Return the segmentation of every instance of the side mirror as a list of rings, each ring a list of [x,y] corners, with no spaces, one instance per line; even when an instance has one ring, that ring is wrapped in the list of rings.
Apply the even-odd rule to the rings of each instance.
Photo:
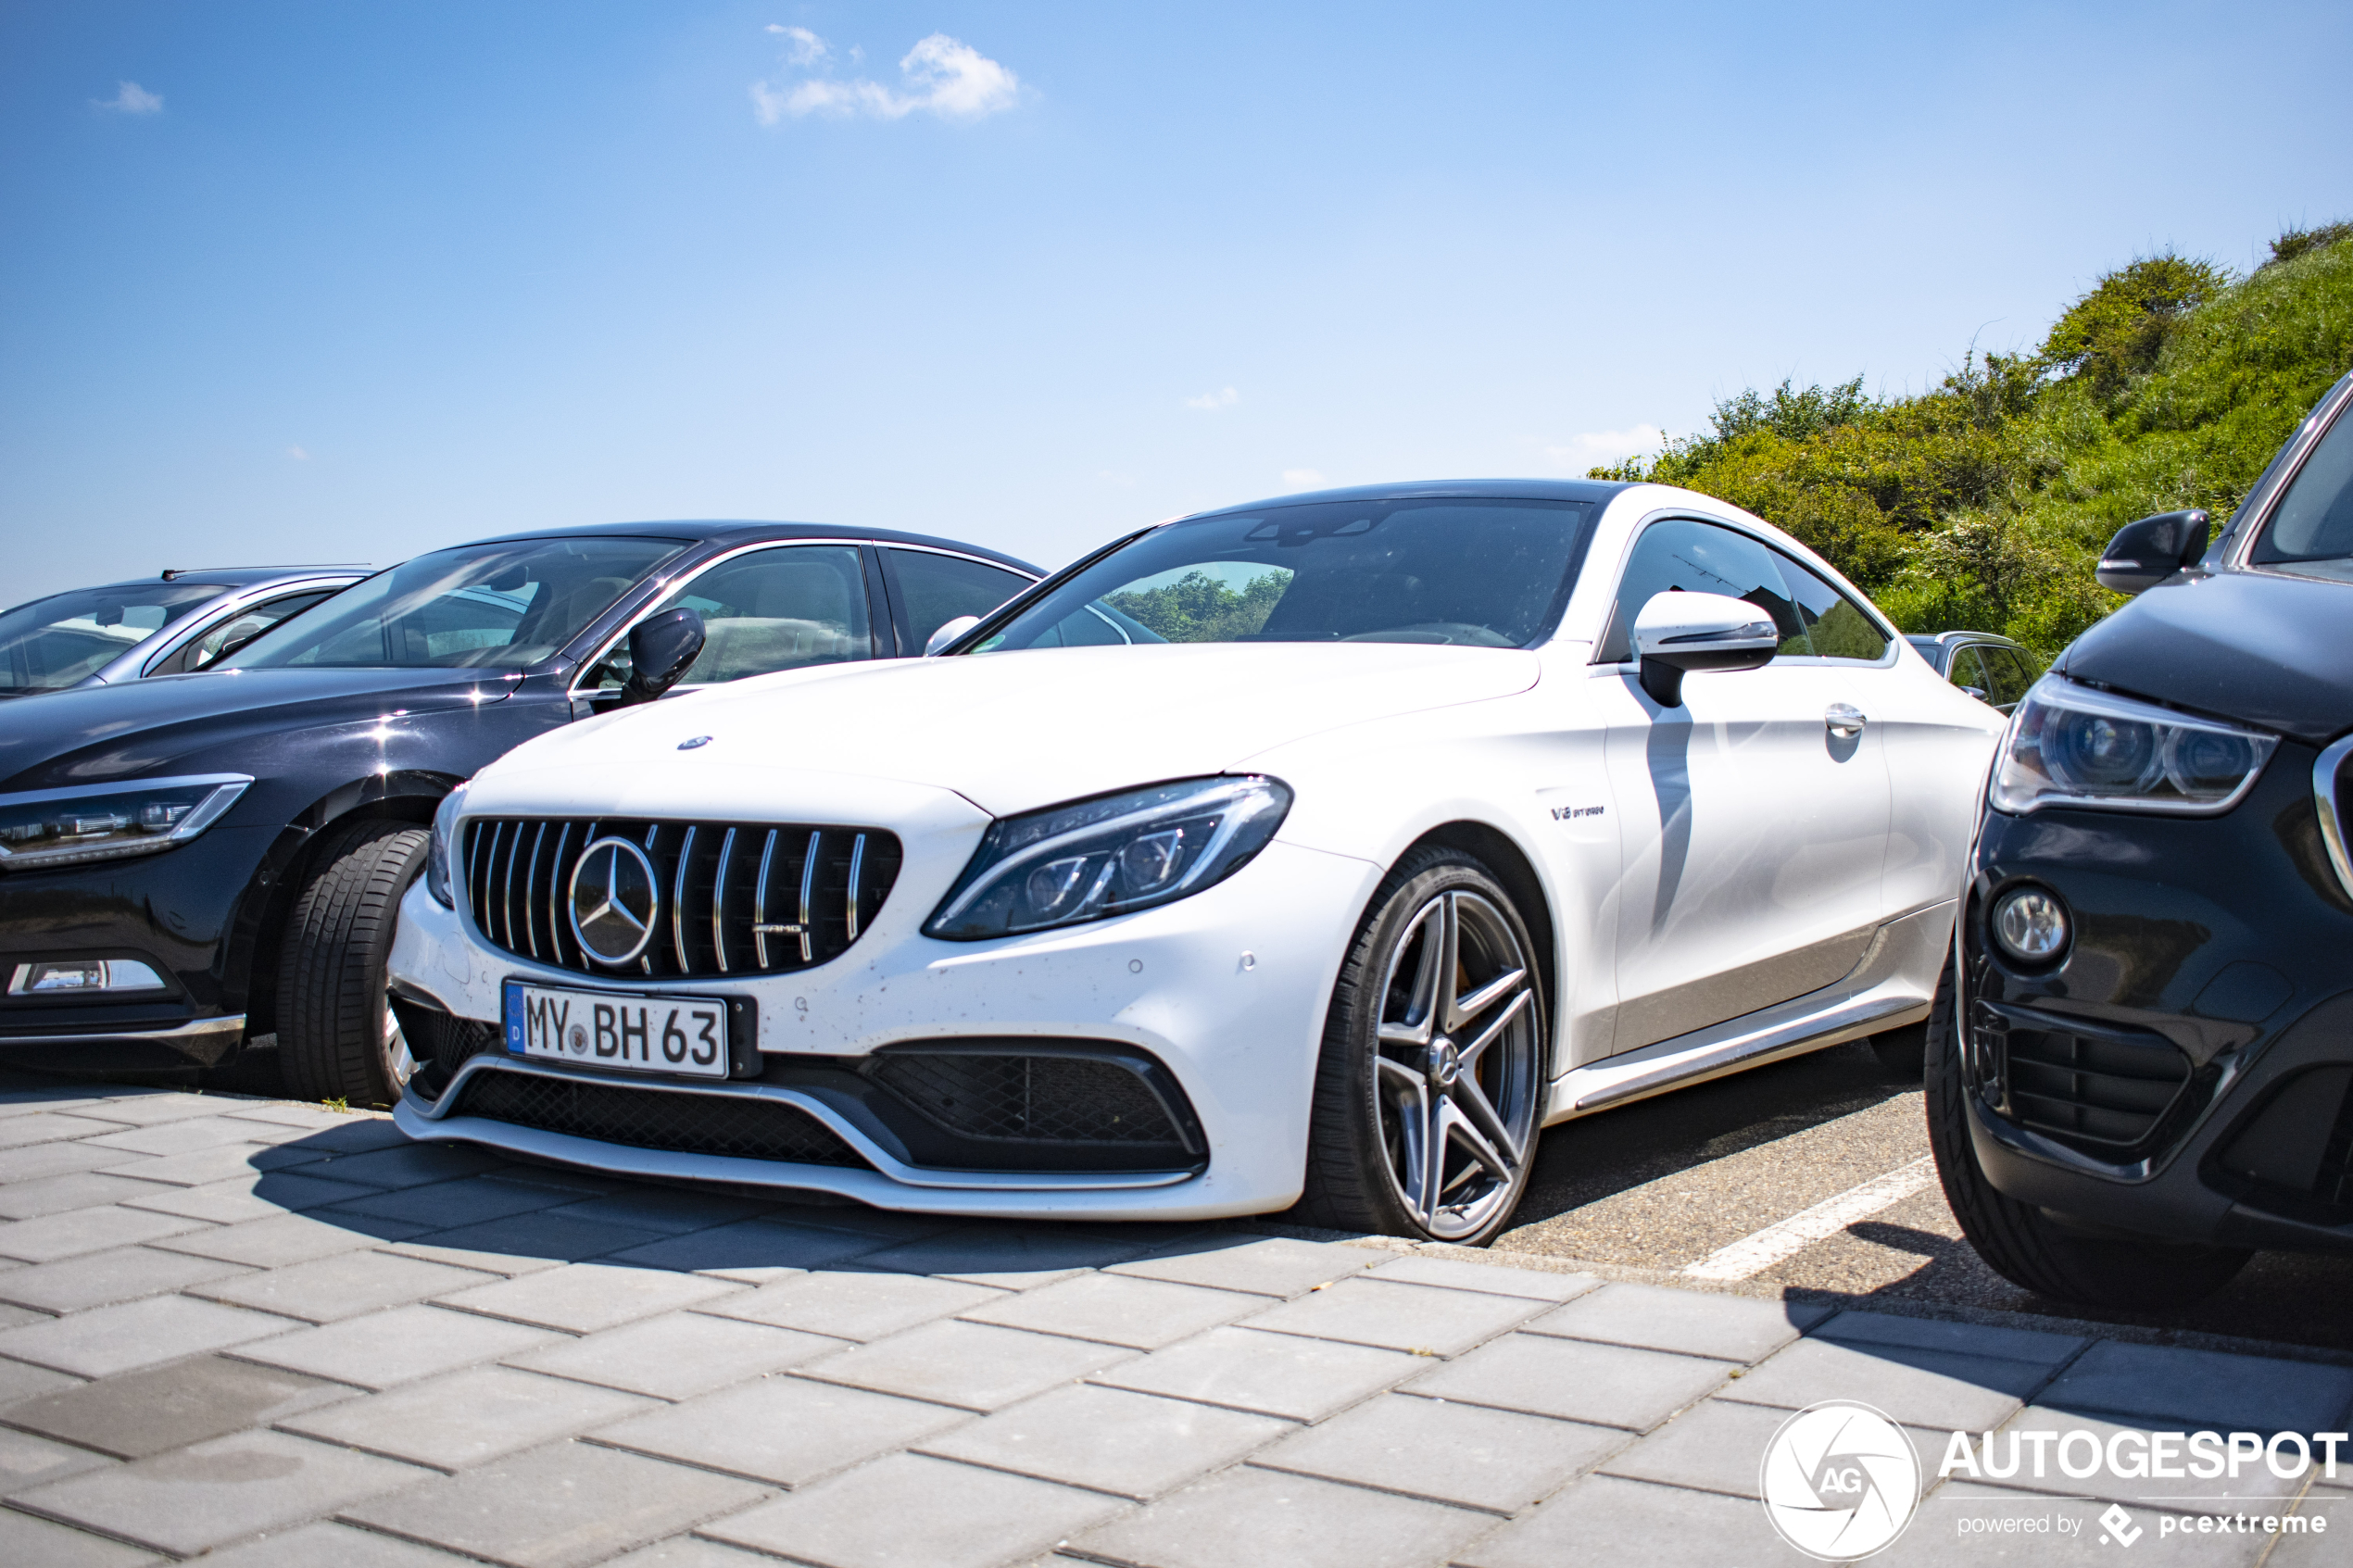
[[[618,706],[628,706],[649,702],[661,696],[682,678],[702,650],[707,637],[701,617],[692,608],[679,608],[648,618],[632,629],[628,640],[633,672],[623,687]]]
[[[937,656],[980,621],[980,617],[966,614],[945,621],[931,633],[925,644],[925,658]]]
[[[1638,614],[1632,631],[1633,648],[1640,660],[1640,681],[1644,691],[1664,708],[1681,707],[1680,686],[1684,673],[1695,671],[1741,671],[1761,668],[1779,652],[1781,636],[1770,615],[1746,601],[1721,595],[1668,591],[1654,596]]]
[[[2095,572],[2100,585],[2122,594],[2136,595],[2157,585],[2203,557],[2210,533],[2209,513],[2195,508],[2148,516],[2124,526],[2109,542]]]

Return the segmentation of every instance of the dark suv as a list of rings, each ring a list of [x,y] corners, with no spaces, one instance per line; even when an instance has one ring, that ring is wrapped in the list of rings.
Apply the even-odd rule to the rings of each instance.
[[[666,522],[511,535],[417,557],[283,622],[205,673],[166,675],[0,705],[0,1059],[87,1070],[217,1063],[252,1037],[274,1035],[288,1088],[301,1096],[388,1104],[413,1064],[383,978],[396,909],[425,859],[426,825],[451,787],[529,736],[635,700],[688,700],[700,686],[815,664],[917,655],[942,621],[986,611],[1030,585],[1039,573],[1016,558],[945,540],[800,524]]]
[[[1967,1234],[1992,1267],[2039,1294],[2125,1308],[2180,1304],[2221,1287],[2257,1248],[2353,1251],[2353,863],[2344,812],[2353,800],[2353,375],[2323,397],[2209,546],[2203,511],[2142,519],[2116,535],[2098,569],[2104,584],[2139,596],[2076,641],[2020,704],[1997,754],[1957,935],[1927,1043],[1931,1132],[1945,1191]]]

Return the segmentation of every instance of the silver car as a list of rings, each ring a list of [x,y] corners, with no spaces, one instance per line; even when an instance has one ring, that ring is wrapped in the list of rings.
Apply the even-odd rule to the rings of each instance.
[[[2043,664],[2031,650],[1999,634],[1969,631],[1953,631],[1933,634],[1908,634],[1906,639],[1946,681],[2007,714],[2042,672]]]
[[[193,672],[210,667],[286,618],[312,607],[369,574],[365,565],[167,570],[159,577],[69,591],[25,603],[0,613],[0,696],[21,696],[81,686],[110,684],[154,675]]]

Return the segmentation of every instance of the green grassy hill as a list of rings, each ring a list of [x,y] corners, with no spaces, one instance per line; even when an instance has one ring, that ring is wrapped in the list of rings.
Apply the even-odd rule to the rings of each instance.
[[[1708,433],[1673,441],[1658,457],[1592,471],[1593,477],[1677,483],[1731,501],[1792,532],[1837,564],[1906,630],[1982,629],[2005,633],[2048,657],[2122,600],[2094,583],[2091,567],[2116,527],[2149,512],[2204,506],[2222,523],[2311,404],[2353,364],[2353,222],[2282,234],[2266,262],[2243,279],[2208,263],[2169,254],[2142,258],[2108,275],[2066,311],[2032,355],[1966,355],[1961,369],[1923,395],[1881,400],[1865,395],[1860,378],[1839,386],[1749,391],[1717,406]]]

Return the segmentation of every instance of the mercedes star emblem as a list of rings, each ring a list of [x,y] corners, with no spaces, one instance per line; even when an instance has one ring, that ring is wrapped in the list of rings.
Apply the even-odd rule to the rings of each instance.
[[[606,836],[588,845],[576,864],[570,885],[571,925],[585,953],[601,964],[617,967],[637,958],[652,937],[660,905],[659,883],[651,861],[641,848],[625,839]]]

